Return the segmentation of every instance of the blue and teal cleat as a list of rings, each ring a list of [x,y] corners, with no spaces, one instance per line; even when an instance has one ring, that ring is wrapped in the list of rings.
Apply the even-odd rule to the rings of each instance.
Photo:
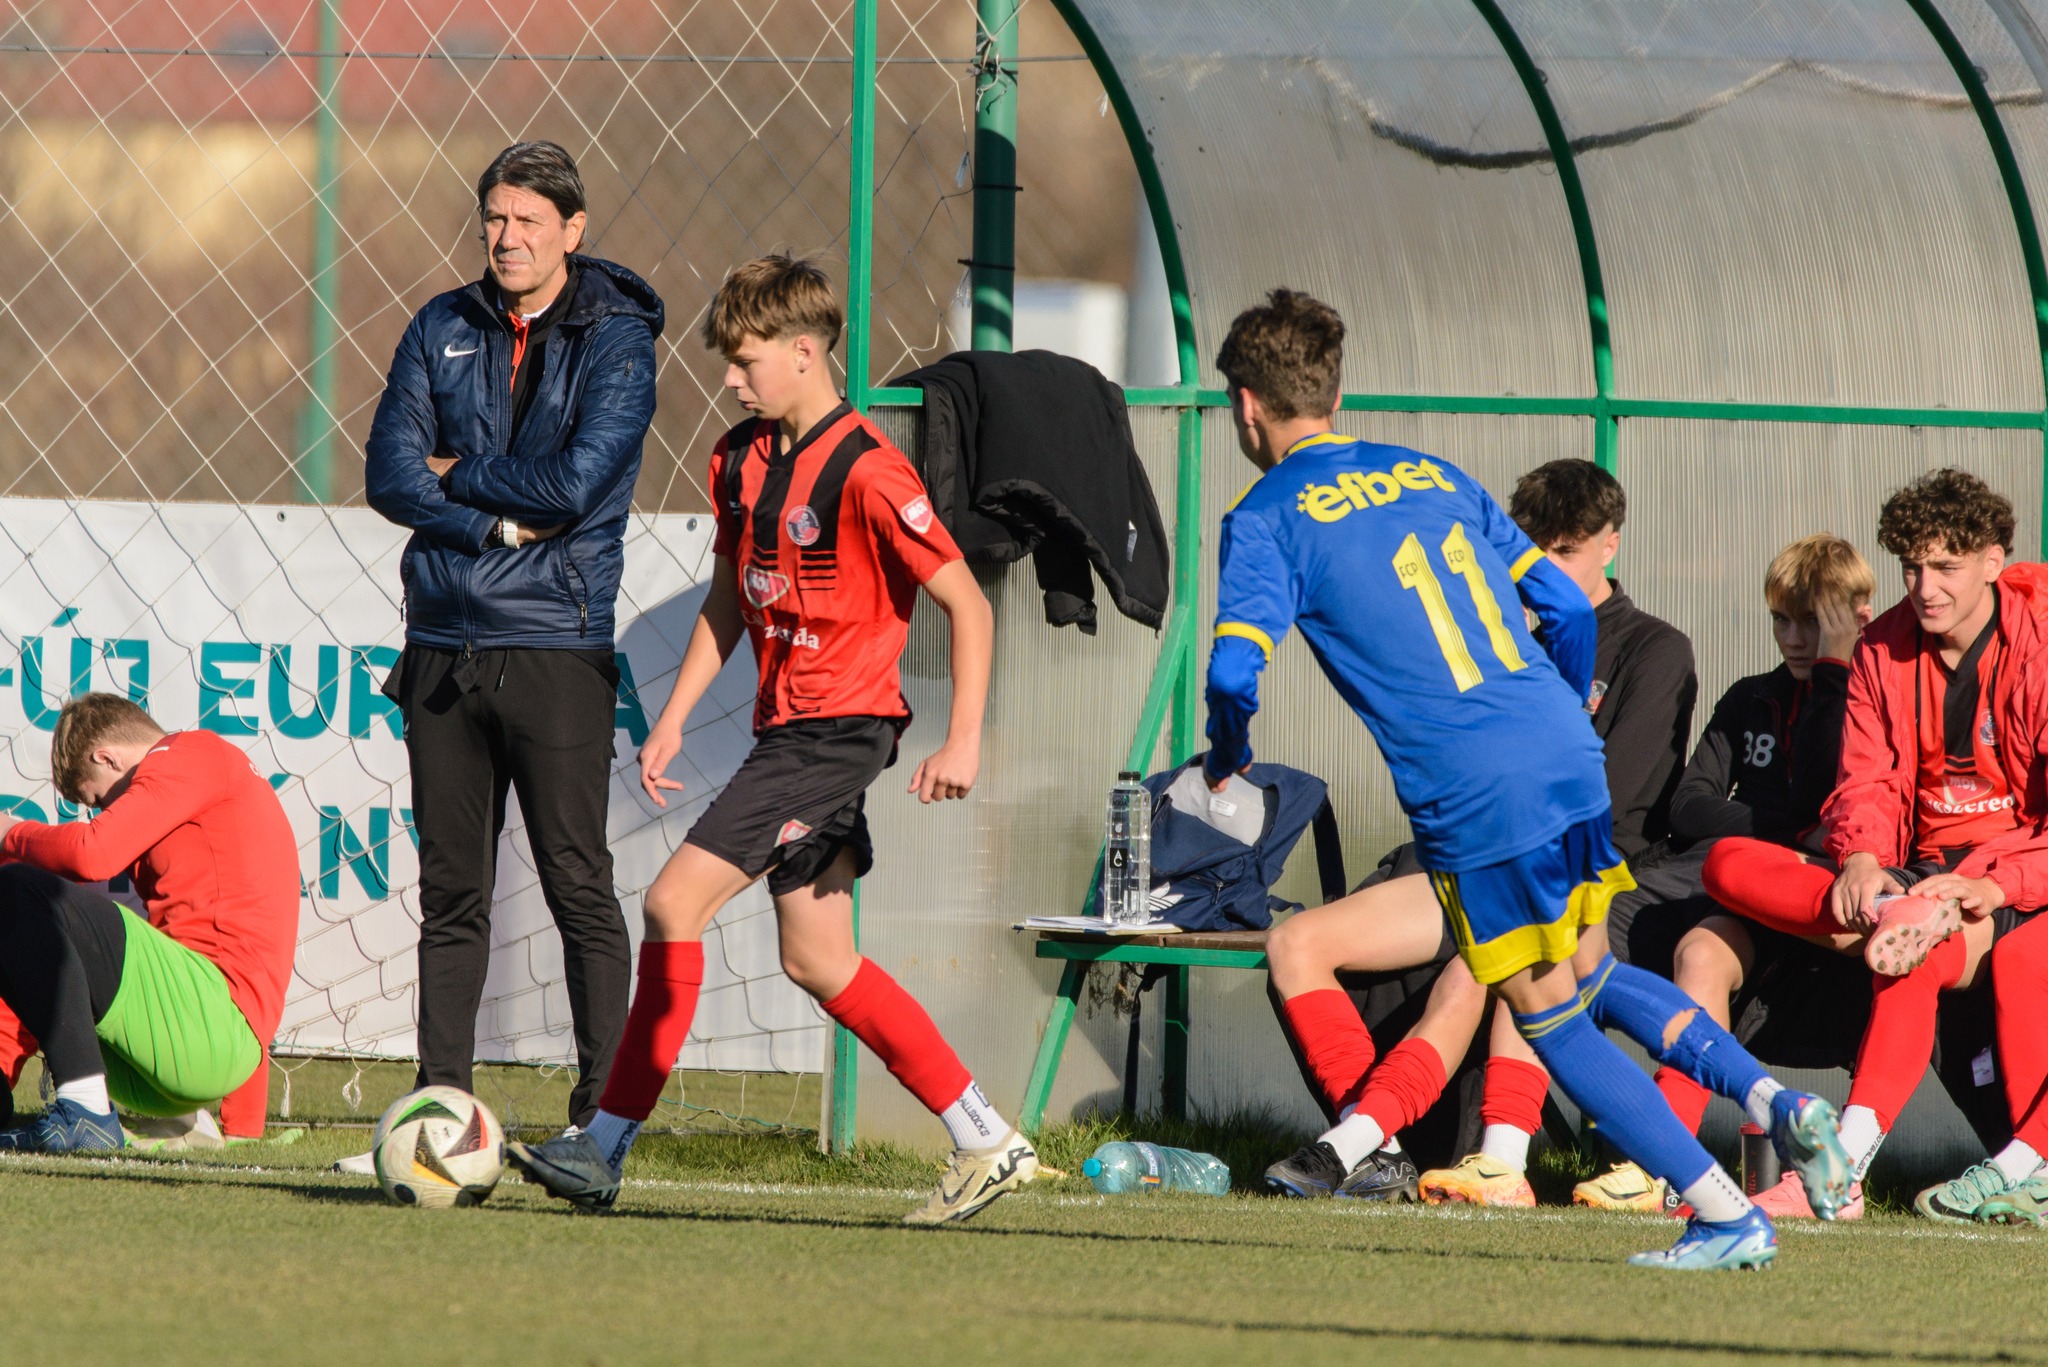
[[[1745,1215],[1733,1221],[1709,1222],[1696,1217],[1688,1221],[1685,1231],[1669,1250],[1638,1253],[1628,1258],[1629,1265],[1675,1271],[1700,1271],[1762,1269],[1773,1263],[1777,1252],[1776,1232],[1767,1214],[1754,1207]]]
[[[95,1114],[72,1100],[58,1098],[25,1126],[0,1132],[0,1152],[69,1153],[116,1151],[124,1147],[125,1137],[115,1113]]]
[[[1839,1137],[1839,1116],[1832,1105],[1819,1096],[1785,1089],[1772,1098],[1772,1140],[1781,1161],[1799,1176],[1814,1214],[1822,1220],[1832,1220],[1849,1199],[1854,1178],[1851,1163]]]

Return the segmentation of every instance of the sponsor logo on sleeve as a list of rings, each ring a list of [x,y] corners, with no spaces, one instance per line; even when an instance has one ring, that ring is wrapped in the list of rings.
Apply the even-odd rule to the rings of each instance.
[[[786,515],[785,527],[790,540],[799,547],[808,547],[817,542],[822,530],[820,522],[813,509],[807,505],[800,505]]]
[[[929,531],[933,521],[933,512],[927,496],[920,494],[901,507],[900,514],[904,522],[915,532],[921,535]]]
[[[744,593],[749,602],[759,609],[783,597],[791,586],[788,576],[750,565],[746,567],[742,576]]]

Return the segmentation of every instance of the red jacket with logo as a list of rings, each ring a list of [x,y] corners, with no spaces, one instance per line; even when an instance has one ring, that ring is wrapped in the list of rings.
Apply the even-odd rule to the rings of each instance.
[[[1822,811],[1828,855],[1838,861],[1857,851],[1872,854],[1885,866],[1902,866],[1913,860],[1913,817],[1920,760],[1914,688],[1923,638],[1909,601],[1901,601],[1865,629],[1852,661],[1838,782]],[[2000,576],[1999,647],[2002,659],[1994,678],[1991,706],[1998,737],[1998,759],[2017,807],[2018,827],[1983,844],[1967,855],[1955,871],[1965,877],[1992,877],[2013,907],[2030,913],[2048,902],[2048,686],[2048,565],[2010,564]]]
[[[897,670],[918,588],[961,552],[934,514],[924,487],[907,458],[869,421],[843,404],[783,452],[778,423],[756,420],[736,426],[715,448],[710,474],[719,502],[715,552],[735,561],[742,610],[760,670],[754,730],[810,718],[908,715]]]

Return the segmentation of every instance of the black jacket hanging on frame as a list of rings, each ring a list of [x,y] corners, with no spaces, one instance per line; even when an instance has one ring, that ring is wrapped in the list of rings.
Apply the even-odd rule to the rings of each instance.
[[[1160,627],[1170,595],[1170,552],[1157,505],[1135,448],[1122,390],[1086,363],[1045,350],[1015,353],[961,351],[889,382],[923,389],[925,426],[919,468],[935,510],[970,561],[1003,563],[1032,554],[1049,624],[1096,632],[1092,568],[1120,613],[1150,627]]]

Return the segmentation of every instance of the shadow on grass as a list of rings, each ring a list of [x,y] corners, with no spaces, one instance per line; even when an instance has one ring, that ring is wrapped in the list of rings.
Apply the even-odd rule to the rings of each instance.
[[[1777,1346],[1747,1342],[1709,1342],[1697,1339],[1567,1333],[1548,1334],[1533,1330],[1491,1332],[1449,1329],[1387,1328],[1333,1323],[1260,1321],[1076,1310],[1067,1317],[1106,1323],[1256,1333],[1324,1335],[1361,1340],[1391,1340],[1453,1344],[1606,1349],[1627,1352],[1663,1352],[1693,1355],[1719,1353],[1737,1357],[1813,1359],[1850,1362],[1981,1363],[2038,1362],[2042,1359],[1996,1348],[1975,1352],[1912,1351],[1842,1346]]]

